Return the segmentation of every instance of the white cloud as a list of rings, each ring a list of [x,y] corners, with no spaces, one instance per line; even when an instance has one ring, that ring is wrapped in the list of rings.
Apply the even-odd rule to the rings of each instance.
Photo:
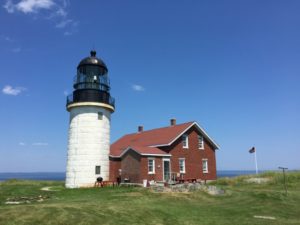
[[[14,40],[10,38],[11,37],[5,36],[4,39],[6,41],[12,42]]]
[[[15,87],[15,88],[9,85],[7,85],[2,89],[2,93],[8,95],[12,95],[16,96],[20,94],[27,89],[23,87]]]
[[[23,142],[19,142],[20,147],[21,146],[25,146],[27,144]]]
[[[64,33],[65,36],[68,36],[73,35],[73,34],[78,32],[78,22],[76,21],[71,21],[68,25],[68,26],[65,32]]]
[[[69,36],[72,35],[72,32],[66,31],[64,33],[65,36]]]
[[[7,11],[9,13],[13,13],[15,9],[15,5],[13,4],[11,0],[8,0],[3,6]]]
[[[35,142],[31,144],[34,146],[48,146],[48,143],[44,142]]]
[[[65,28],[68,24],[72,23],[73,20],[69,19],[65,20],[62,20],[60,23],[56,24],[56,28]]]
[[[50,20],[54,22],[56,28],[65,29],[63,34],[67,36],[76,33],[78,30],[77,25],[78,27],[78,22],[68,18],[68,12],[67,10],[70,5],[68,1],[64,0],[20,0],[13,2],[13,0],[7,0],[3,6],[8,13],[21,12],[28,15],[31,14],[38,15],[39,11],[43,10],[47,10],[47,13],[42,14],[44,18]]]
[[[59,7],[56,11],[55,13],[57,16],[66,17],[68,13],[67,12],[64,8]]]
[[[8,42],[13,42],[14,41],[11,37],[4,35],[0,35],[0,39]]]
[[[51,12],[50,15],[46,18],[49,19],[55,19],[59,18],[57,19],[63,18],[65,19],[67,17],[68,13],[67,9],[68,7],[68,3],[64,1],[61,3],[63,4],[59,4],[56,2],[54,7],[49,11]]]
[[[11,51],[14,53],[18,53],[21,52],[21,48],[19,47],[15,47],[17,48],[13,48]]]
[[[133,90],[136,91],[145,91],[145,88],[142,86],[137,84],[133,84],[132,87]]]
[[[33,13],[37,12],[42,9],[51,9],[55,4],[53,0],[22,0],[19,2],[15,4],[11,1],[13,0],[7,0],[3,7],[8,11],[6,12],[12,13],[16,10],[22,12],[26,14],[29,13]]]

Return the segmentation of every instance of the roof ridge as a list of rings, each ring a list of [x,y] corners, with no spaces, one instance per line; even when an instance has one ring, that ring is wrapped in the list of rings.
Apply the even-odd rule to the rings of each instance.
[[[149,130],[145,130],[141,132],[130,133],[123,136],[123,137],[129,135],[139,134],[148,132],[157,130],[162,129],[168,128],[175,127],[186,124],[191,123],[191,124],[197,122],[195,121],[191,121],[183,123],[182,123],[171,126],[169,126],[171,125],[162,127],[156,128],[154,128]]]

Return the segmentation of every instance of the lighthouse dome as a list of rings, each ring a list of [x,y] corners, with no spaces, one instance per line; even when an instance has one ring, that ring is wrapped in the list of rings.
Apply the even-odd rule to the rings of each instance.
[[[105,64],[102,60],[96,57],[96,51],[92,50],[90,53],[90,56],[85,58],[81,60],[77,67],[78,69],[89,66],[95,66],[100,67],[104,74],[108,72],[107,66]]]

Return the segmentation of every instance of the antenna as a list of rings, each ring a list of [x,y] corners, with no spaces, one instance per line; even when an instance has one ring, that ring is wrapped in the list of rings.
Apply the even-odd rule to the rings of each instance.
[[[95,45],[95,43],[93,43],[92,46],[92,50],[96,50]]]

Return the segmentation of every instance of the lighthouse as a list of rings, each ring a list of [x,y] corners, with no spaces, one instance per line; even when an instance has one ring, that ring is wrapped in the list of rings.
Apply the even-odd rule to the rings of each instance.
[[[110,137],[110,127],[111,115],[115,110],[114,100],[110,95],[110,85],[107,66],[101,59],[96,57],[96,51],[91,51],[90,56],[81,60],[77,67],[77,73],[74,78],[73,86],[74,90],[72,94],[67,97],[67,102],[66,106],[67,110],[70,114],[69,126],[68,147],[67,159],[66,178],[65,187],[70,188],[89,187],[94,185],[97,177],[102,177],[104,181],[109,179],[109,159]]]

